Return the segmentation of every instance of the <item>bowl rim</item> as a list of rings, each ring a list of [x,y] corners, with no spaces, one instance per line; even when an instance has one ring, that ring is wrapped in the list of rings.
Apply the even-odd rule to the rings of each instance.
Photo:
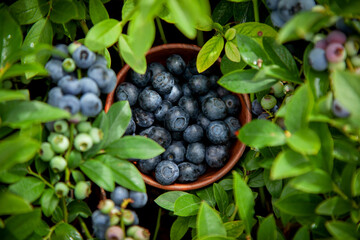
[[[162,185],[148,175],[141,172],[140,173],[145,183],[153,187],[165,190],[182,191],[186,191],[193,190],[205,187],[219,180],[227,174],[237,163],[240,159],[245,150],[246,145],[237,139],[238,151],[232,151],[232,158],[235,158],[235,161],[227,161],[226,164],[211,175],[213,177],[204,179],[198,183],[197,181],[188,183],[174,183],[170,185]],[[146,53],[146,57],[152,54],[156,54],[160,51],[173,50],[184,49],[191,50],[199,52],[201,48],[198,46],[192,44],[176,43],[166,44],[160,45],[153,47]],[[124,79],[130,69],[130,65],[126,64],[120,70],[117,75],[116,87],[107,96],[105,103],[104,111],[107,113],[111,106],[114,102],[114,97],[116,88],[120,82],[120,80],[124,75]],[[241,111],[245,111],[244,115],[245,117],[245,123],[250,122],[252,118],[251,113],[251,105],[249,97],[247,94],[240,94],[232,93],[237,95],[247,108],[242,107]],[[216,61],[219,66],[220,64],[221,60],[220,56]]]

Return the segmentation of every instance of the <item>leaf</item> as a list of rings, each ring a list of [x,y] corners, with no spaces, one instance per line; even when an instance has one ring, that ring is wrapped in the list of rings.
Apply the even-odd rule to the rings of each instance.
[[[113,157],[109,155],[102,155],[98,157],[95,159],[102,161],[112,170],[112,174],[115,182],[120,185],[128,189],[135,191],[146,192],[146,189],[145,184],[141,175],[139,171],[134,165],[134,164],[129,162],[125,160],[121,160],[117,158]]]
[[[134,20],[129,23],[128,32],[128,33],[131,43],[132,48],[134,51],[135,56],[139,56],[140,57],[146,54],[146,52],[150,49],[154,42],[155,38],[156,30],[155,26],[154,21],[148,19],[148,17],[146,16],[138,15]]]
[[[355,197],[360,195],[360,169],[356,169],[358,170],[353,174],[351,184],[351,188],[352,196]]]
[[[270,60],[265,52],[257,42],[248,36],[240,34],[237,34],[236,37],[237,45],[239,49],[240,53],[241,56],[244,61],[253,68],[258,69],[260,69],[264,64],[265,66],[271,64],[271,60]]]
[[[4,72],[3,76],[0,78],[4,79],[8,79],[11,78],[25,75],[27,73],[35,75],[40,75],[45,76],[49,74],[42,64],[36,63],[26,63],[22,64],[18,63],[20,64],[13,64],[8,70]]]
[[[73,150],[72,152],[71,150],[68,160],[68,164],[67,162],[68,167],[73,169],[78,167],[80,165],[82,158],[82,157],[81,153],[75,150]]]
[[[119,38],[119,44],[121,56],[122,56],[127,64],[129,64],[132,69],[137,72],[141,74],[145,74],[147,65],[146,66],[146,61],[145,56],[140,57],[135,55],[134,49],[132,45],[131,44],[131,40],[128,35],[122,34],[121,34]]]
[[[26,170],[27,164],[16,164],[16,165],[9,169],[0,171],[0,182],[9,184],[17,182],[27,174],[27,168]]]
[[[156,204],[165,209],[170,211],[174,211],[174,209],[175,201],[180,197],[189,193],[178,191],[170,191],[163,194],[162,194],[154,200]]]
[[[4,67],[8,57],[12,55],[15,52],[21,47],[23,35],[20,27],[12,17],[4,6],[0,10],[0,39],[2,39],[0,42],[0,68]]]
[[[309,231],[306,226],[304,226],[300,228],[296,233],[293,240],[311,240]]]
[[[16,18],[20,25],[32,24],[42,18],[48,11],[49,6],[46,0],[19,0],[15,2],[9,7],[9,9],[12,15]]]
[[[4,215],[17,214],[25,213],[31,211],[32,209],[31,205],[26,201],[20,197],[12,193],[7,191],[2,191],[4,192],[0,192],[0,215]]]
[[[358,163],[360,159],[360,154],[356,147],[352,145],[349,141],[347,141],[340,139],[334,139],[334,151],[333,153],[334,157],[340,160],[350,163]]]
[[[242,70],[247,64],[243,61],[241,61],[237,63],[232,61],[228,59],[226,55],[224,56],[223,56],[221,60],[220,67],[222,74],[224,75],[236,70]]]
[[[252,80],[255,76],[258,71],[254,69],[247,69],[245,70],[238,70],[232,71],[226,75],[222,76],[218,82],[218,84],[231,91],[237,93],[253,93],[268,89],[275,83],[277,82],[277,80],[272,78],[260,80],[256,81]]]
[[[282,180],[274,180],[276,181],[270,180],[270,171],[266,169],[265,169],[263,173],[263,178],[267,189],[271,195],[271,196],[275,198],[279,198],[281,194],[282,189],[283,187]]]
[[[44,215],[48,217],[52,215],[58,205],[59,201],[59,199],[56,195],[53,189],[46,189],[43,194],[40,200],[42,210],[44,214]]]
[[[56,120],[60,119],[69,118],[70,116],[69,112],[49,105],[45,103],[37,101],[9,101],[5,103],[0,103],[0,116],[2,120],[2,124],[14,128],[20,128],[27,127],[33,124],[42,123]]]
[[[76,228],[69,224],[65,223],[61,223],[55,228],[54,232],[51,237],[52,240],[60,240],[67,239],[78,240],[82,240],[81,234],[78,232]]]
[[[131,118],[131,109],[129,105],[128,101],[119,101],[121,102],[117,102],[112,105],[107,113],[107,117],[109,120],[109,133],[106,139],[104,146],[105,147],[117,140],[120,139],[125,132]]]
[[[284,144],[286,140],[285,134],[281,128],[276,124],[266,120],[253,120],[242,127],[239,131],[238,137],[240,141],[250,146],[258,148],[262,148],[268,146],[279,146]]]
[[[187,37],[192,39],[195,38],[196,34],[195,23],[196,23],[195,19],[191,16],[190,15],[190,11],[188,10],[188,6],[184,5],[184,3],[174,0],[170,0],[166,2],[166,5],[170,13],[172,19],[179,30]]]
[[[238,212],[240,217],[243,221],[245,225],[246,233],[250,234],[252,226],[254,211],[254,209],[255,203],[253,194],[251,190],[246,184],[245,182],[237,172],[233,171],[234,181],[234,190],[235,202],[238,209]]]
[[[125,136],[120,139],[115,141],[104,150],[109,154],[116,156],[123,159],[149,159],[155,157],[159,155],[165,151],[159,144],[152,140],[148,138],[141,136]]]
[[[200,190],[196,191],[196,196],[197,194],[200,198],[202,200],[206,201],[211,207],[215,207],[216,201],[214,196],[213,187],[209,186],[211,187],[207,187]]]
[[[317,205],[323,200],[320,196],[307,194],[303,193],[298,193],[294,194],[291,194],[284,197],[282,197],[273,204],[282,212],[295,216],[311,216],[315,214],[315,210]]]
[[[121,12],[122,19],[131,19],[129,20],[133,19],[134,16],[132,14],[132,16],[130,15],[135,7],[136,5],[136,1],[134,0],[125,0],[122,9],[122,14]]]
[[[32,202],[39,198],[44,190],[45,186],[45,183],[38,179],[34,177],[24,177],[19,181],[9,186],[9,190],[14,193],[31,203]]]
[[[198,213],[197,220],[197,237],[200,238],[205,236],[218,235],[222,236],[226,236],[226,231],[225,227],[224,227],[221,219],[217,212],[209,206],[206,202],[202,202]]]
[[[105,7],[101,1],[99,0],[90,0],[89,3],[89,12],[92,23],[95,25],[100,22],[104,20],[109,19],[109,15]]]
[[[326,228],[334,238],[341,240],[339,239],[355,240],[360,238],[360,235],[358,231],[357,232],[357,227],[355,224],[341,221],[339,221],[333,220],[335,221],[330,221],[325,223]]]
[[[248,22],[239,24],[233,26],[237,31],[238,34],[241,34],[251,38],[252,39],[256,41],[258,42],[256,43],[262,44],[262,38],[266,37],[270,37],[274,38],[277,36],[277,32],[271,27],[268,25],[263,23],[253,22]],[[253,9],[249,10],[253,12]]]
[[[185,195],[178,197],[175,202],[174,209],[174,214],[178,216],[183,216],[183,217],[195,215],[197,214],[200,206],[201,200],[196,196],[192,194],[185,194]]]
[[[243,221],[237,220],[236,221],[232,221],[224,223],[224,226],[227,232],[227,236],[230,237],[238,238],[243,232],[245,228]]]
[[[197,56],[196,62],[196,66],[199,73],[203,72],[204,71],[214,64],[219,57],[223,49],[224,45],[224,40],[222,36],[221,35],[217,35],[215,36],[214,36],[205,43],[199,52]]]
[[[318,205],[316,209],[316,213],[320,215],[333,216],[339,216],[346,213],[350,212],[351,208],[351,204],[347,201],[343,200],[340,196],[336,196],[335,197],[329,198],[325,200]]]
[[[236,4],[234,4],[233,11],[234,21],[237,22],[242,23],[246,23],[255,22],[254,12],[253,7],[253,2],[251,1],[239,2]]]
[[[218,23],[222,25],[224,25],[229,21],[232,16],[232,10],[234,5],[228,1],[226,0],[222,0],[218,2],[212,13],[212,17],[213,21]]]
[[[21,240],[22,239],[26,239],[39,225],[41,221],[41,213],[40,209],[34,209],[36,210],[27,213],[16,215],[14,215],[6,219],[5,222],[6,229],[17,239]]]
[[[296,189],[300,190],[304,192],[317,194],[320,193],[325,193],[329,192],[333,189],[332,182],[330,175],[324,171],[319,169],[315,169],[315,170],[309,172],[304,174],[305,175],[298,176],[292,179],[289,184]]]
[[[92,215],[92,213],[88,205],[83,201],[77,200],[73,200],[73,201],[69,203],[67,207],[68,209],[69,214],[68,219],[69,223],[70,223],[76,219],[79,216],[86,218]]]
[[[106,191],[110,191],[111,192],[114,190],[115,186],[113,177],[111,169],[106,165],[100,161],[96,160],[88,160],[86,161],[80,165],[80,168],[87,177],[88,177],[100,187],[104,188]]]
[[[122,30],[121,24],[118,20],[114,19],[107,19],[98,23],[91,28],[85,38],[85,44],[90,50],[95,51],[100,51],[113,45],[118,40]]]
[[[304,128],[299,130],[292,134],[291,135],[291,136],[286,139],[287,143],[293,150],[306,155],[306,154],[313,155],[318,153],[320,149],[321,145],[320,139],[319,138],[317,134],[312,130],[308,128]]]
[[[214,183],[213,186],[213,190],[215,199],[218,207],[221,213],[225,213],[226,211],[227,206],[229,205],[229,201],[228,196],[226,192],[222,186],[220,184]]]
[[[77,15],[77,9],[75,4],[70,0],[53,0],[52,3],[52,10],[50,14],[50,20],[55,23],[61,23],[59,24],[65,23],[69,21],[75,16]]]
[[[265,78],[275,78],[284,81],[292,82],[301,84],[303,83],[301,79],[296,75],[292,74],[291,72],[284,68],[277,65],[270,65],[268,66],[262,66],[262,67],[259,72],[256,76],[254,80],[256,80],[260,79],[261,80]]]
[[[0,102],[15,100],[26,100],[28,99],[28,95],[23,92],[25,91],[18,90],[14,90],[0,89]]]
[[[275,220],[273,215],[272,214],[270,215],[264,219],[263,220],[260,224],[257,235],[257,239],[266,240],[277,240],[278,235]]]
[[[236,62],[240,62],[241,58],[240,59],[240,54],[239,50],[236,45],[236,44],[231,41],[227,41],[225,45],[225,53],[226,55],[231,61]]]
[[[189,218],[187,217],[177,217],[177,218],[173,223],[170,230],[170,239],[173,240],[181,240],[189,229]]]

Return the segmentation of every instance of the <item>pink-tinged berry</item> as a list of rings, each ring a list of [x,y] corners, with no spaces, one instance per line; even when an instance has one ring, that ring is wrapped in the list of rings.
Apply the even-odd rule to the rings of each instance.
[[[110,226],[106,231],[106,235],[105,233],[106,240],[123,240],[124,238],[124,232],[121,227],[117,226]]]
[[[328,45],[325,51],[326,57],[328,61],[334,63],[342,61],[346,58],[346,52],[342,44],[338,43],[332,43]]]
[[[328,44],[326,40],[327,39],[323,39],[318,41],[315,43],[315,48],[319,48],[325,50]]]
[[[345,34],[343,32],[336,30],[333,31],[328,35],[326,39],[329,44],[334,43],[344,44],[345,43],[347,38]]]

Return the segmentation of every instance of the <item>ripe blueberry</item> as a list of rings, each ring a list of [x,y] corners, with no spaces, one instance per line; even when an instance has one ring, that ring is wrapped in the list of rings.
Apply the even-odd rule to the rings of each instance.
[[[157,120],[161,122],[164,121],[166,113],[167,113],[170,108],[172,108],[172,103],[170,101],[166,100],[164,100],[156,110],[155,109],[154,115],[156,119]]]
[[[82,114],[86,116],[93,117],[99,114],[102,109],[102,103],[98,96],[92,93],[85,93],[80,99],[80,106]]]
[[[82,95],[83,94],[88,93],[92,93],[96,95],[96,96],[100,96],[100,91],[96,83],[93,79],[86,77],[79,79],[79,83]]]
[[[199,171],[197,166],[195,164],[187,162],[183,162],[178,165],[179,169],[179,176],[178,181],[182,183],[191,182],[196,181],[199,175]]]
[[[66,73],[63,68],[62,65],[62,61],[56,59],[52,59],[46,63],[45,67],[49,74],[51,78],[53,83],[57,83],[58,81],[66,75]]]
[[[130,191],[130,195],[128,196],[134,201],[129,205],[134,208],[141,208],[145,206],[147,202],[148,198],[147,194],[143,192],[134,191]]]
[[[225,122],[221,121],[214,121],[210,123],[206,130],[206,133],[208,140],[214,144],[223,144],[229,141],[229,129]]]
[[[211,84],[208,78],[205,76],[201,74],[197,74],[199,75],[194,75],[190,78],[189,83],[189,87],[194,94],[199,94],[201,95],[206,93],[209,91]]]
[[[147,70],[145,73],[146,74],[140,74],[132,70],[131,73],[131,80],[136,86],[141,88],[146,86],[150,80],[151,78],[151,72]]]
[[[200,113],[198,116],[197,120],[197,124],[201,126],[203,129],[204,131],[210,123],[211,121],[207,118],[206,118],[204,114]]]
[[[155,169],[156,165],[161,161],[161,157],[159,156],[153,158],[145,160],[138,160],[138,164],[139,170],[143,173],[148,174]]]
[[[350,114],[350,112],[336,99],[334,99],[332,106],[332,111],[335,116],[341,118],[345,118],[349,116]]]
[[[176,75],[180,75],[184,72],[186,65],[184,61],[180,55],[174,54],[170,56],[166,59],[166,65],[170,72]]]
[[[225,117],[227,114],[227,109],[225,103],[219,98],[214,97],[210,97],[206,99],[205,99],[202,105],[202,110],[204,115],[210,120],[217,120],[225,118]]]
[[[175,83],[173,87],[172,88],[172,89],[169,94],[165,94],[164,97],[164,99],[169,101],[173,103],[177,102],[180,98],[182,95],[182,89],[179,84]]]
[[[138,88],[134,85],[132,83],[126,82],[122,82],[117,88],[115,94],[117,101],[122,101],[126,100],[128,101],[130,106],[132,106],[136,104],[138,98],[139,92]]]
[[[96,57],[95,53],[94,53],[84,46],[82,46],[84,45],[80,46],[73,52],[72,56],[76,64],[79,68],[85,69],[90,67],[96,61]]]
[[[196,119],[199,113],[199,108],[198,103],[195,99],[191,97],[184,96],[182,97],[181,97],[178,103],[179,108],[180,107],[188,113],[191,119]]]
[[[144,110],[147,111],[152,112],[156,110],[161,104],[162,100],[161,96],[155,91],[154,90],[144,89],[139,95],[139,99],[138,97],[140,107]]]
[[[328,66],[328,62],[325,55],[325,50],[320,48],[315,48],[311,50],[308,56],[309,56],[309,62],[312,68],[317,71],[324,71]]]
[[[235,132],[239,130],[241,126],[241,125],[238,119],[232,116],[228,116],[230,117],[227,117],[224,121],[227,125],[228,126],[230,131],[230,135],[232,138],[236,138]]]
[[[63,93],[66,94],[76,95],[80,93],[81,91],[80,83],[77,78],[76,78],[72,76],[69,75],[65,76],[59,80],[58,85],[62,90]]]
[[[171,135],[165,128],[159,127],[151,127],[153,128],[149,129],[148,137],[150,138],[166,149],[171,143]]]
[[[162,161],[156,166],[155,171],[155,177],[157,181],[158,182],[163,185],[169,185],[176,181],[176,180],[179,176],[179,169],[177,165],[173,162],[164,160],[166,161]]]
[[[165,118],[165,124],[168,130],[173,131],[184,131],[188,125],[189,123],[189,114],[181,108],[177,106],[176,106],[174,107],[173,107],[166,113]]]
[[[130,119],[130,121],[124,134],[125,135],[130,135],[135,133],[136,129],[136,125],[134,120],[133,117]]]
[[[129,193],[128,189],[125,188],[121,186],[117,186],[111,194],[111,200],[114,201],[115,204],[119,206],[122,204],[123,200],[129,198]]]
[[[239,114],[241,105],[240,101],[238,97],[232,94],[230,94],[223,97],[222,98],[227,108],[227,112],[229,115],[236,116]]]
[[[176,162],[174,163],[178,164],[184,161],[186,149],[183,143],[181,142],[173,142],[166,150],[161,156],[163,160],[166,160]]]
[[[206,152],[205,159],[208,165],[213,168],[218,168],[224,166],[226,161],[227,161],[228,156],[227,147],[224,145],[211,145],[206,148]]]
[[[192,143],[200,141],[203,138],[204,134],[203,128],[200,125],[196,124],[192,124],[194,125],[189,125],[185,130],[183,134],[183,136],[184,140],[188,142],[188,143]]]
[[[203,143],[197,142],[196,143],[192,143],[188,145],[186,153],[186,159],[191,162],[197,164],[198,164],[204,161],[205,157],[205,146]]]
[[[161,72],[155,76],[154,77],[152,83],[153,88],[160,94],[163,95],[170,93],[175,83],[175,79],[174,78],[170,73],[166,72]]]

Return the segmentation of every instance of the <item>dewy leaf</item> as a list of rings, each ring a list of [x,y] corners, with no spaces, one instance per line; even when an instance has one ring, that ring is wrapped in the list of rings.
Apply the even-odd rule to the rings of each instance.
[[[175,201],[180,197],[189,193],[178,191],[170,191],[161,195],[154,200],[159,206],[165,209],[170,211],[174,211],[174,209]]]
[[[177,198],[176,202],[175,200],[174,210],[174,214],[178,216],[185,216],[183,217],[195,215],[199,212],[198,211],[200,206],[201,200],[196,196],[192,194],[187,194]]]
[[[320,149],[321,145],[320,139],[319,138],[317,134],[312,130],[308,128],[303,128],[290,135],[291,136],[286,139],[288,144],[293,150],[303,154],[308,154],[313,155],[318,153]]]
[[[9,7],[9,9],[11,13],[17,20],[21,25],[31,24],[37,21],[43,17],[48,11],[49,5],[46,0],[19,0],[15,2]]]
[[[61,24],[65,23],[69,21],[77,15],[77,9],[75,4],[70,0],[53,0],[52,3],[52,10],[50,13],[50,19],[52,22]]]
[[[199,73],[203,72],[216,62],[222,51],[224,46],[224,40],[222,36],[220,35],[216,35],[207,41],[201,49],[197,57],[196,62],[196,66]]]
[[[12,193],[5,191],[4,192],[0,192],[0,215],[4,215],[19,214],[28,212],[32,210],[32,208],[30,204],[22,198]]]
[[[20,196],[26,200],[30,202],[32,202],[39,198],[44,190],[46,184],[37,178],[33,177],[24,177],[19,181],[9,186],[9,190],[14,193]]]
[[[326,222],[325,226],[332,236],[336,238],[336,239],[340,239],[355,240],[360,238],[360,235],[358,231],[357,232],[357,227],[355,224],[347,222],[334,220],[335,221],[332,221]]]
[[[239,50],[236,45],[236,44],[231,41],[227,41],[225,45],[225,53],[228,58],[232,61],[235,62],[240,62],[241,59]]]
[[[170,230],[170,239],[173,240],[181,240],[186,233],[189,228],[189,218],[187,217],[177,217],[177,218],[173,223]]]
[[[116,156],[123,159],[127,159],[131,158],[138,159],[149,159],[155,157],[159,155],[165,151],[160,145],[151,139],[141,136],[125,136],[120,139],[115,141],[104,150],[109,154]]]
[[[95,51],[99,51],[109,47],[116,43],[121,33],[122,27],[121,29],[121,24],[118,20],[114,19],[107,19],[98,23],[91,28],[85,38],[85,44],[90,50]]]
[[[285,134],[281,128],[276,124],[266,120],[253,120],[242,127],[239,131],[238,139],[244,143],[250,146],[258,148],[262,148],[268,146],[279,146],[284,144],[286,140]]]
[[[311,216],[315,214],[315,210],[317,206],[322,200],[321,196],[302,193],[298,193],[294,194],[290,194],[286,196],[282,197],[273,204],[281,211],[288,214],[295,216]]]
[[[95,25],[100,22],[104,20],[109,19],[109,15],[106,9],[101,0],[90,0],[89,3],[89,12],[92,23]]]
[[[317,194],[330,192],[333,188],[332,184],[332,180],[330,176],[327,172],[324,171],[319,169],[315,169],[315,170],[309,172],[304,174],[305,175],[298,176],[292,179],[289,183],[294,188],[302,191],[308,193],[312,193]]]
[[[84,162],[84,163],[80,165],[80,169],[84,172],[84,174],[88,177],[99,186],[103,188],[107,191],[113,192],[112,191],[114,190],[115,186],[113,177],[111,169],[106,165],[100,161],[96,160],[88,160]]]
[[[27,238],[39,225],[41,221],[41,210],[39,209],[34,209],[36,210],[30,212],[18,215],[14,215],[6,219],[5,222],[6,229],[12,234],[15,239],[27,239]],[[5,239],[9,239],[6,236]]]
[[[53,189],[46,189],[43,194],[40,200],[42,210],[44,214],[44,215],[48,217],[52,215],[58,205],[59,201],[59,199],[56,195]]]
[[[345,200],[338,196],[334,196],[336,197],[329,198],[325,200],[318,205],[316,209],[316,213],[320,215],[333,216],[339,216],[348,212],[351,210],[351,204],[350,202]]]
[[[236,206],[238,207],[238,212],[240,217],[243,221],[245,225],[246,233],[250,234],[252,226],[254,211],[255,202],[252,190],[248,187],[246,183],[237,172],[233,171],[234,181],[234,193]]]
[[[257,239],[276,240],[278,239],[277,227],[275,221],[274,217],[272,214],[267,217],[260,223],[257,235]]]
[[[55,229],[54,233],[51,235],[51,239],[54,240],[62,240],[66,239],[77,240],[81,240],[83,239],[81,235],[77,230],[76,228],[69,224],[65,223],[60,223]]]
[[[205,236],[218,235],[222,236],[226,236],[226,230],[220,217],[216,211],[209,206],[206,202],[202,202],[197,216],[197,237],[200,238]]]
[[[128,35],[121,34],[119,38],[119,44],[121,56],[122,56],[127,64],[129,64],[132,69],[137,72],[143,74],[146,72],[147,65],[146,64],[146,60],[145,56],[136,56],[132,45],[131,44],[131,40]]]
[[[278,155],[274,161],[272,167],[271,166],[270,178],[274,180],[286,178],[291,177],[298,176],[305,173],[310,171],[312,169],[312,165],[311,164],[306,157],[298,153],[291,150],[285,150]]]

